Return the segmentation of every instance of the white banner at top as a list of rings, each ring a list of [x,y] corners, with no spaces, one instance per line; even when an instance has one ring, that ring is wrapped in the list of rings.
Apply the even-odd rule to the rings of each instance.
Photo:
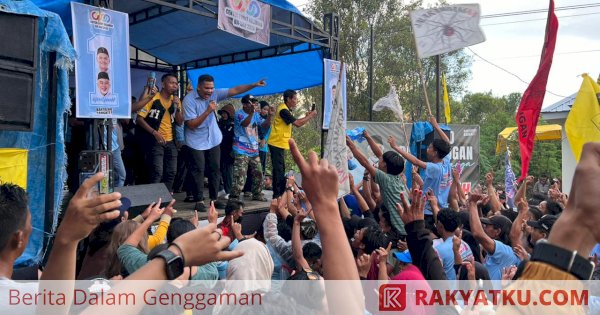
[[[458,4],[445,7],[417,10],[410,12],[411,20],[419,58],[424,58],[449,52],[480,43],[485,41],[485,36],[479,25],[480,19],[480,8],[479,4]]]
[[[269,46],[270,42],[271,10],[270,5],[256,0],[219,0],[218,9],[218,28],[229,33]]]

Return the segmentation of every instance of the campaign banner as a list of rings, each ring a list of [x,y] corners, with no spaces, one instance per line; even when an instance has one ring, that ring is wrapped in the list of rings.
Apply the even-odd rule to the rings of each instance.
[[[324,58],[324,81],[323,85],[324,93],[323,127],[322,128],[326,130],[329,129],[332,112],[333,103],[336,97],[336,92],[338,88],[338,79],[341,66],[341,62]],[[342,94],[342,99],[343,119],[345,124],[347,117],[346,85],[346,66],[343,69],[341,84]]]
[[[219,0],[218,9],[218,29],[225,31],[234,35],[239,36],[258,43],[268,46],[270,45],[271,8],[270,5],[256,0]]]
[[[131,118],[131,94],[129,40],[129,19],[126,13],[106,9],[72,2],[71,7],[73,26],[73,36],[74,46],[78,56],[75,63],[76,99],[76,118]]]
[[[466,193],[469,192],[478,185],[480,174],[479,155],[480,157],[480,130],[478,125],[447,125],[450,129],[450,133],[449,137],[451,146],[451,165],[460,169],[462,186]],[[387,141],[388,136],[394,136],[397,144],[404,150],[410,151],[404,133],[404,127],[409,136],[412,132],[412,124],[406,124],[394,123],[354,121],[349,121],[346,126],[350,130],[356,128],[364,128],[381,148],[384,152],[392,150]],[[374,166],[378,163],[378,159],[371,151],[366,141],[355,143],[367,157]],[[362,173],[365,169],[359,166],[349,171],[354,177],[356,183],[357,177],[362,178]],[[409,175],[411,171],[407,171]]]

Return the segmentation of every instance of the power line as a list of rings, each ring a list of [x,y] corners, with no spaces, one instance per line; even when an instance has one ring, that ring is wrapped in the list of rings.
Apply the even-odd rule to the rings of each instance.
[[[517,75],[497,65],[482,57],[474,51],[469,47],[467,47],[468,50],[476,56],[482,60],[499,69],[513,76],[522,82],[528,85],[531,83],[524,80]],[[548,90],[545,91],[548,93],[557,96],[557,97],[566,98],[566,96],[560,95],[552,92]]]
[[[554,55],[565,55],[574,54],[585,53],[596,52],[600,52],[600,49],[593,49],[595,50],[590,50],[576,51],[566,52],[554,53]],[[527,58],[531,58],[535,57],[539,58],[540,57],[539,53],[538,55],[517,56],[506,57],[502,58],[494,58],[493,60],[497,61],[498,60],[518,59]]]
[[[547,13],[549,9],[538,9],[519,11],[508,12],[495,14],[483,15],[481,17],[482,19],[491,18],[498,18],[510,16],[522,15],[540,13]],[[554,11],[572,10],[579,9],[598,7],[600,7],[600,3],[591,3],[589,4],[575,5],[559,7],[555,7]]]
[[[513,21],[496,23],[486,24],[479,25],[482,26],[490,26],[499,25],[510,24],[527,22],[534,21],[544,21],[548,19],[546,18],[540,18],[536,19],[532,19]],[[574,14],[572,15],[558,16],[559,19],[573,17],[591,15],[600,14],[600,12],[592,12],[590,13]]]

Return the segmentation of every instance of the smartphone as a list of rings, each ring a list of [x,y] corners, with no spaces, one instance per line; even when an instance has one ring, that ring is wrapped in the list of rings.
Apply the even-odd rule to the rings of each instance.
[[[311,111],[315,111],[316,109],[316,105],[314,102],[312,105]]]
[[[79,156],[78,166],[79,168],[79,179],[80,185],[87,179],[102,171],[106,176],[93,188],[99,194],[105,194],[112,193],[114,189],[113,178],[113,164],[111,151],[82,151]]]

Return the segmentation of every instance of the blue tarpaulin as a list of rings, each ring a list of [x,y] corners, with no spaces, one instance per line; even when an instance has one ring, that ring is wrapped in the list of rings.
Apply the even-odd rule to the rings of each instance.
[[[41,10],[28,0],[16,1],[0,0],[0,6],[4,12],[32,15],[39,17],[39,46],[40,56],[37,71],[37,85],[34,106],[34,123],[32,132],[0,131],[0,147],[11,148],[21,148],[29,150],[28,159],[28,170],[27,189],[29,196],[29,205],[33,230],[26,251],[17,261],[16,265],[27,265],[41,260],[44,237],[46,171],[46,151],[49,144],[47,132],[48,124],[48,107],[50,86],[49,77],[49,52],[57,52],[57,60],[54,66],[58,68],[58,93],[56,119],[56,127],[57,139],[55,144],[56,148],[54,198],[53,232],[56,227],[66,175],[65,165],[66,161],[64,141],[64,113],[70,109],[68,78],[68,72],[75,57],[75,52],[59,17],[54,13]]]
[[[203,74],[211,74],[215,79],[215,86],[228,88],[243,84],[255,82],[263,78],[267,80],[267,86],[253,89],[252,94],[256,96],[276,94],[281,93],[287,89],[293,89],[295,90],[317,86],[322,84],[323,76],[323,70],[322,53],[319,51],[312,51],[302,53],[289,55],[285,55],[267,59],[263,59],[198,69],[188,71],[188,76],[195,89],[198,77]]]

